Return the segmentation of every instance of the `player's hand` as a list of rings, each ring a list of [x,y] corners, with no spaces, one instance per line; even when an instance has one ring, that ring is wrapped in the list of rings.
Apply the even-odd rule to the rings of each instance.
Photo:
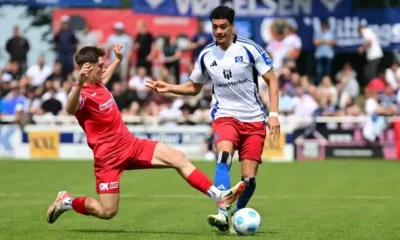
[[[88,63],[85,63],[81,69],[79,71],[79,75],[78,84],[83,85],[88,78],[92,70],[92,66]]]
[[[146,87],[150,88],[159,93],[165,93],[170,92],[171,88],[170,89],[170,84],[166,83],[167,82],[160,81],[146,80],[146,84],[145,82]]]
[[[272,139],[273,140],[278,140],[280,136],[280,126],[278,117],[269,117],[268,121],[268,125],[269,131],[268,137]]]
[[[122,45],[118,43],[118,45],[117,43],[114,47],[114,52],[117,59],[121,61],[123,57],[122,52]]]

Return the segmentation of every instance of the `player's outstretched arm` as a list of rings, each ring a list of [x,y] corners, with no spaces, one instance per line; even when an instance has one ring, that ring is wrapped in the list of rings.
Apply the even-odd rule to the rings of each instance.
[[[114,47],[114,52],[116,56],[116,58],[108,67],[105,72],[102,76],[102,82],[105,86],[111,78],[114,72],[122,60],[123,57],[121,52],[122,48],[122,45],[120,44],[116,44]]]
[[[269,132],[269,136],[273,139],[277,139],[279,137],[280,133],[280,127],[278,117],[279,94],[279,83],[277,78],[272,70],[271,70],[267,72],[262,76],[264,80],[268,85],[270,104],[270,115],[268,121]]]
[[[200,83],[194,83],[193,81],[189,81],[185,83],[179,85],[171,84],[161,81],[146,80],[146,86],[151,89],[159,93],[171,93],[179,95],[190,95],[194,96],[198,94],[201,90],[204,84]]]
[[[81,90],[83,85],[89,76],[90,73],[92,69],[92,67],[89,63],[85,63],[82,67],[79,72],[79,77],[77,85],[74,87],[68,97],[66,105],[66,110],[68,114],[73,114],[78,110],[80,97]]]

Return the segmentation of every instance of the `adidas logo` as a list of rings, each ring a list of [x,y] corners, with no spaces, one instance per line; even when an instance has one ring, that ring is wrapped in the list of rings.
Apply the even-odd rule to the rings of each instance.
[[[210,66],[211,67],[217,66],[217,64],[215,60]]]

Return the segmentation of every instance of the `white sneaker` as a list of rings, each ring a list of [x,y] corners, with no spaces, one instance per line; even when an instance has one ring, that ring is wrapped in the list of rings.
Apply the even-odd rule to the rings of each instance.
[[[231,208],[231,204],[235,202],[242,194],[246,187],[246,184],[243,180],[236,185],[230,189],[222,192],[220,200],[217,205],[219,209],[225,210],[225,211],[230,209]]]
[[[207,220],[210,226],[217,227],[219,231],[224,232],[228,231],[229,229],[229,222],[228,217],[221,213],[219,213],[215,215],[209,215],[207,219]]]
[[[51,224],[55,222],[65,211],[68,211],[64,208],[63,207],[63,200],[70,197],[69,193],[65,191],[60,191],[57,196],[56,200],[51,205],[48,209],[47,212],[47,222]]]

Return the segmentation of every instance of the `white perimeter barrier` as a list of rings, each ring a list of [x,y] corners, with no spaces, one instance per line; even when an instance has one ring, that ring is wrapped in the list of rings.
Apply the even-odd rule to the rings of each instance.
[[[21,129],[18,125],[10,124],[4,124],[0,126],[0,159],[43,159],[47,158],[54,159],[70,160],[93,159],[92,152],[87,145],[84,133],[73,117],[65,116],[35,118],[37,125],[28,125]],[[316,139],[306,140],[294,134],[296,129],[309,126],[312,122],[325,123],[333,127],[339,123],[346,123],[351,126],[362,126],[366,117],[319,117],[315,118],[305,117],[300,118],[292,116],[288,117],[280,117],[281,131],[281,138],[275,142],[267,138],[264,145],[263,161],[291,162],[296,158],[305,159],[310,158],[325,158],[320,151],[322,144],[329,145],[325,143],[331,139],[331,135],[321,136],[318,132]],[[162,126],[158,125],[159,118],[155,117],[142,118],[138,117],[123,118],[128,124],[141,122],[141,125],[128,125],[129,130],[136,136],[140,138],[147,138],[160,141],[182,151],[191,159],[204,159],[213,160],[214,156],[207,151],[207,139],[211,137],[212,131],[209,125],[181,126]],[[333,132],[342,134],[342,141],[354,142],[354,138],[348,137],[353,133],[344,132],[340,129]],[[315,147],[309,147],[315,145],[315,141],[319,144]],[[341,137],[335,134],[336,140]],[[325,154],[326,148],[321,151]],[[336,148],[333,152],[339,152]]]

